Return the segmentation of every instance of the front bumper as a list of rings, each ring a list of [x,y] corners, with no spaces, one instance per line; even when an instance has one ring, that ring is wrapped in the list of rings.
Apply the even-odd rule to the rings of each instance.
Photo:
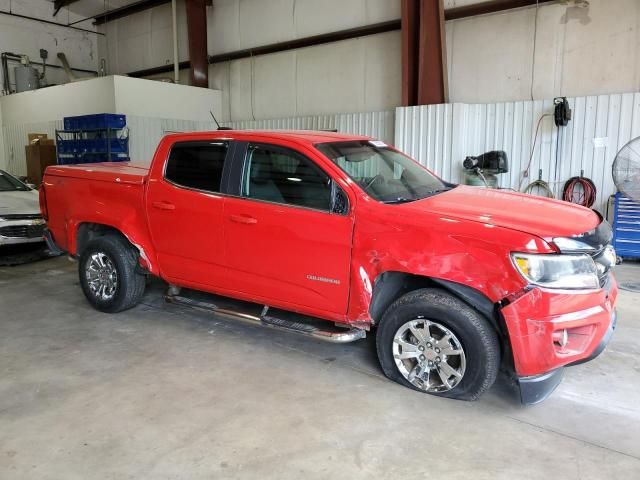
[[[603,351],[611,336],[616,323],[615,304],[618,292],[617,283],[610,273],[604,287],[596,291],[581,292],[577,291],[555,291],[550,289],[534,288],[501,310],[508,330],[513,356],[515,370],[521,389],[523,403],[536,403],[544,399],[558,384],[562,377],[562,367],[585,362],[594,358]]]
[[[565,367],[561,367],[545,374],[518,378],[518,383],[520,388],[521,402],[528,405],[533,404],[540,403],[550,395],[560,383],[563,377]],[[595,358],[603,352],[610,340],[616,326],[617,320],[617,316],[614,310],[609,328],[604,336],[594,351],[586,358],[571,363],[566,366],[576,365],[587,362]]]

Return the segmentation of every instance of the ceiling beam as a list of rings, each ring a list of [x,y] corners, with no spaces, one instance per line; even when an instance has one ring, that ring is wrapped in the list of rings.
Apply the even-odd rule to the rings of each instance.
[[[92,18],[95,18],[94,25],[99,25],[140,12],[147,10],[154,7],[166,4],[171,2],[171,0],[142,0],[135,3],[101,13]]]
[[[556,0],[490,0],[488,1],[452,8],[445,10],[445,20],[453,20],[486,14],[495,13],[506,10],[524,7],[533,6],[537,4],[542,4],[549,3]]]
[[[506,10],[536,5],[536,3],[543,4],[554,2],[558,0],[516,0],[489,0],[484,2],[459,7],[449,8],[444,11],[445,21],[452,20],[491,13],[495,13]],[[93,17],[96,25],[98,25],[130,15],[161,5],[172,2],[169,0],[141,0],[135,3],[99,14]],[[79,0],[54,0],[57,2],[65,2],[72,3]],[[211,4],[210,0],[207,0],[207,5]]]
[[[53,15],[51,16],[55,17],[61,8],[62,8],[78,1],[79,0],[54,0],[54,8]]]

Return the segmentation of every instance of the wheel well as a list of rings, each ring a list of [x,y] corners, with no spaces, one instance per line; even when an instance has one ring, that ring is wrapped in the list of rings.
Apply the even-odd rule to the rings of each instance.
[[[76,256],[80,257],[88,244],[88,243],[96,238],[108,235],[114,235],[122,238],[130,244],[129,240],[120,231],[113,227],[107,225],[94,223],[83,223],[79,225],[76,238]]]
[[[375,280],[372,299],[369,309],[370,314],[374,324],[378,323],[389,306],[398,298],[411,291],[423,288],[440,288],[450,293],[484,316],[495,329],[504,346],[509,346],[508,333],[503,319],[496,305],[481,292],[465,285],[445,280],[401,272],[391,272],[381,273]]]

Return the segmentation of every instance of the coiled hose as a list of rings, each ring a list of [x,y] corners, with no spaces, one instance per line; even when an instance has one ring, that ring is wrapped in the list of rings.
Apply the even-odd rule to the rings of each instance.
[[[578,177],[572,177],[564,184],[562,200],[581,205],[589,208],[595,203],[597,192],[595,185],[591,179],[582,176]]]
[[[531,194],[536,189],[541,190],[546,197],[550,198],[554,198],[554,195],[547,182],[540,179],[530,183],[523,191],[523,193]]]

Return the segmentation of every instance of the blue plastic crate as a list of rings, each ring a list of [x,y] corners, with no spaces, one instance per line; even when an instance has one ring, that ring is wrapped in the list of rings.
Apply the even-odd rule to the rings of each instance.
[[[619,192],[615,194],[614,207],[613,236],[613,244],[618,255],[622,257],[640,257],[640,202],[633,201]]]
[[[120,129],[126,127],[126,115],[118,114],[103,113],[101,114],[97,114],[67,117],[64,118],[64,130],[106,129],[108,128],[115,129]]]

